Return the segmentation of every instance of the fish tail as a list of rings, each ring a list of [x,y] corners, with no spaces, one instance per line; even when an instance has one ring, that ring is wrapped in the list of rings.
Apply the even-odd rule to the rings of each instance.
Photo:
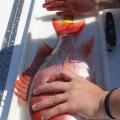
[[[63,20],[53,19],[52,22],[53,26],[55,30],[58,35],[69,34],[75,35],[79,33],[81,31],[82,31],[85,25],[85,20],[81,20],[78,22],[74,23],[73,21],[69,20]]]

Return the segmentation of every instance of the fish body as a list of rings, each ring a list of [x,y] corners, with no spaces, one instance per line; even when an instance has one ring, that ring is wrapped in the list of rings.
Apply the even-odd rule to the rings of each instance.
[[[58,20],[53,20],[53,25],[58,36],[58,43],[57,47],[53,51],[45,60],[43,64],[40,66],[39,70],[35,76],[31,84],[32,84],[30,88],[28,101],[29,109],[31,120],[42,120],[41,116],[45,111],[46,113],[49,108],[39,111],[33,111],[32,109],[32,105],[36,103],[46,99],[48,96],[52,96],[58,93],[52,93],[39,95],[34,97],[32,93],[34,89],[41,85],[46,84],[49,82],[49,78],[50,76],[56,74],[54,73],[60,72],[64,69],[67,69],[91,81],[93,80],[93,74],[89,66],[87,58],[91,52],[93,46],[94,40],[95,39],[91,38],[85,42],[81,44],[80,49],[79,51],[76,47],[76,40],[79,34],[83,29],[85,25],[85,21],[82,21],[82,20],[78,23],[67,23],[61,22]],[[65,114],[53,118],[50,120],[77,120],[76,116]],[[35,79],[36,77],[41,79]]]

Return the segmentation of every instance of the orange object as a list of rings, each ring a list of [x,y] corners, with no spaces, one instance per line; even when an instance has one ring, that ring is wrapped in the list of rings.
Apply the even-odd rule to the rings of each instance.
[[[76,35],[77,34],[83,29],[85,25],[85,21],[83,20],[79,22],[75,23],[64,20],[61,20],[53,19],[53,25],[55,29],[57,34],[59,35],[66,34]]]

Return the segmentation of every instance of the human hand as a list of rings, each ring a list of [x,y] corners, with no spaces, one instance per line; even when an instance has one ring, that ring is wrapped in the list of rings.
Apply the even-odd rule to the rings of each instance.
[[[66,70],[60,73],[55,74],[54,76],[50,76],[50,81],[55,81],[38,87],[39,88],[34,89],[33,94],[35,95],[39,95],[45,93],[51,92],[56,92],[60,93],[55,95],[47,98],[43,101],[40,102],[33,105],[33,110],[41,110],[46,108],[53,107],[47,111],[48,112],[43,115],[44,120],[47,120],[51,118],[65,113],[74,114],[78,115],[78,116],[87,118],[92,119],[99,119],[104,118],[107,116],[105,112],[104,111],[103,103],[105,97],[108,92],[103,90],[94,84],[85,79],[84,78],[77,75],[72,72]],[[64,79],[65,82],[56,81],[54,80],[62,80],[60,79]]]
[[[44,4],[43,3],[43,7],[50,11],[59,11],[61,12],[57,12],[57,15],[63,16],[66,15],[73,15],[78,16],[83,15],[81,16],[85,15],[89,15],[94,12],[95,12],[96,6],[97,8],[97,4],[96,0],[46,0]]]

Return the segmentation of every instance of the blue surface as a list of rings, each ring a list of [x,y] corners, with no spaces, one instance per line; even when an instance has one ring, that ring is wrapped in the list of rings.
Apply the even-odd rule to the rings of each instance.
[[[24,2],[24,0],[15,0],[13,6],[10,17],[6,31],[5,35],[3,39],[2,46],[0,53],[0,95],[1,93],[0,100],[1,103],[1,99],[3,92],[4,91],[7,80],[9,69],[11,61],[12,53],[13,53],[14,45],[15,40],[18,26],[22,10]]]

